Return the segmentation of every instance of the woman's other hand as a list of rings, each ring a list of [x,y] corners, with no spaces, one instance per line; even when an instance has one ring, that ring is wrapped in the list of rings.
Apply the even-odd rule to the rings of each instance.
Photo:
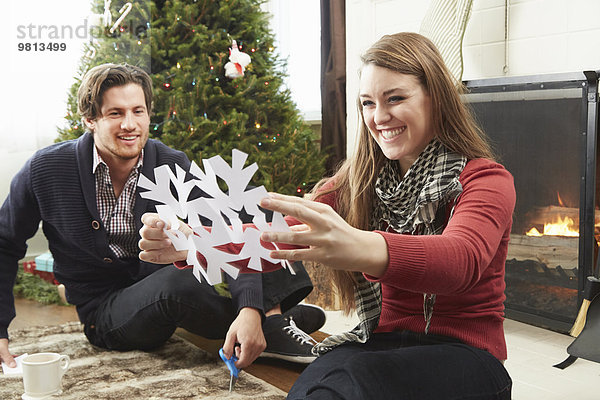
[[[291,232],[263,232],[260,239],[267,242],[286,243],[299,248],[272,251],[270,256],[276,259],[283,259],[299,261],[314,261],[328,266],[332,268],[353,271],[359,271],[377,277],[383,276],[388,264],[388,253],[387,244],[384,237],[374,232],[364,231],[351,226],[328,205],[321,203],[296,197],[272,193],[268,198],[263,199],[259,204],[263,207],[295,218],[303,224],[290,226]]]

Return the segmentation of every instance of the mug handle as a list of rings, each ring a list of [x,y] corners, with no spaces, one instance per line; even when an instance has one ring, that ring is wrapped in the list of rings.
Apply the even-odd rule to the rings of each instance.
[[[61,378],[68,369],[70,364],[70,357],[67,355],[61,355],[60,359],[59,357],[59,361],[61,372]]]

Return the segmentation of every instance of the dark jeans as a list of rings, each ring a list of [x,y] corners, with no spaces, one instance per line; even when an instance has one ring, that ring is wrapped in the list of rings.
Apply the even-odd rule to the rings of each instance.
[[[288,394],[288,399],[342,399],[447,400],[510,400],[512,381],[502,363],[488,352],[463,344],[454,339],[405,331],[403,332],[381,333],[376,334],[365,344],[347,344],[340,346],[320,357],[305,369]]]
[[[85,324],[85,333],[91,343],[100,347],[117,350],[150,349],[160,346],[171,337],[178,326],[191,332],[210,339],[220,339],[225,337],[230,325],[237,315],[232,299],[218,294],[213,287],[204,280],[200,283],[192,274],[192,268],[180,270],[171,265],[163,268],[133,285],[113,293],[99,306],[91,320]],[[263,283],[263,307],[266,312],[280,303],[283,311],[293,306],[306,297],[312,289],[312,284],[305,270],[300,263],[294,263],[295,276],[288,271],[282,270],[256,275]]]

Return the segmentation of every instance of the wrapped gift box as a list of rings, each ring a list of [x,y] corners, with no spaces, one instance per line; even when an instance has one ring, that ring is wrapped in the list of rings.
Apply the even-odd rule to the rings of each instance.
[[[35,258],[35,269],[38,271],[53,272],[53,257],[51,253],[47,252],[48,253],[44,253],[39,256]]]

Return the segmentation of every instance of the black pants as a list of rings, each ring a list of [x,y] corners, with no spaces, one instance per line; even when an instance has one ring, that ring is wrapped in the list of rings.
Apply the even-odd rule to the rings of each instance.
[[[357,399],[432,400],[510,400],[511,394],[512,382],[508,373],[500,361],[487,352],[461,343],[454,339],[405,331],[399,332],[374,334],[366,344],[344,344],[318,358],[304,370],[288,394],[288,399]]]
[[[205,281],[199,282],[192,274],[192,269],[179,270],[173,266],[167,266],[138,282],[112,294],[98,307],[92,320],[85,324],[85,332],[90,342],[95,345],[113,350],[151,349],[161,345],[180,327],[209,339],[223,339],[237,314],[231,298],[219,295],[212,286]],[[263,285],[263,307],[266,312],[280,303],[283,311],[303,300],[312,289],[312,283],[301,263],[294,263],[295,276],[283,269],[258,275]]]

